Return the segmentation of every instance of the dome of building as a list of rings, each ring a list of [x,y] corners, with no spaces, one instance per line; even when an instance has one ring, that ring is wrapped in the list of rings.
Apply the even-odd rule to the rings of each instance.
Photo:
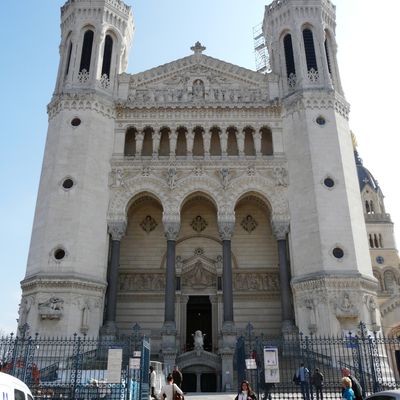
[[[358,153],[356,149],[354,152],[358,178],[359,182],[360,190],[361,192],[363,190],[366,184],[368,184],[372,187],[374,191],[376,191],[380,190],[378,182],[373,176],[369,170],[363,165],[363,162]]]

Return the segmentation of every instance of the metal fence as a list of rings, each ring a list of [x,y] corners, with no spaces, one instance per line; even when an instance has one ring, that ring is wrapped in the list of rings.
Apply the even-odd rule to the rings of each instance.
[[[400,337],[386,337],[378,333],[367,334],[364,324],[360,324],[358,333],[334,337],[327,337],[305,336],[301,334],[291,335],[285,335],[279,338],[267,338],[263,336],[255,337],[252,332],[252,327],[249,323],[245,334],[238,338],[235,357],[235,362],[238,382],[247,379],[261,399],[282,398],[317,399],[321,397],[327,399],[336,399],[341,398],[341,381],[343,368],[349,369],[351,374],[360,382],[364,396],[382,390],[400,388]],[[263,348],[276,348],[279,362],[279,382],[271,383],[265,383]],[[294,382],[293,378],[302,363],[309,372],[305,381],[301,384]],[[312,376],[317,368],[324,376],[322,387],[316,386]],[[253,365],[255,369],[246,369],[246,359],[254,359]]]
[[[137,326],[131,336],[117,338],[110,338],[104,337],[94,338],[82,337],[75,335],[71,338],[46,338],[36,335],[32,337],[10,335],[9,337],[0,338],[0,370],[10,374],[24,381],[30,388],[35,398],[58,399],[102,399],[117,400],[128,399],[133,400],[148,399],[148,375],[150,356],[150,345],[149,340],[140,334]],[[113,360],[115,365],[111,367],[110,358],[117,353],[117,361]],[[135,361],[134,356],[141,359]]]

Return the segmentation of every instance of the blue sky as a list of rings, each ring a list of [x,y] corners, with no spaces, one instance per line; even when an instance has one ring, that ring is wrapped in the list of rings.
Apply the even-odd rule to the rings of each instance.
[[[6,332],[15,331],[18,305],[20,298],[19,281],[24,277],[47,128],[46,108],[54,88],[59,59],[58,48],[60,39],[59,22],[59,7],[65,2],[60,0],[21,0],[2,2],[0,57],[0,108],[2,117],[0,171],[3,187],[0,198],[0,209],[2,225],[0,247],[2,277],[0,295],[0,329]],[[360,152],[365,164],[378,180],[386,197],[386,208],[397,225],[397,237],[400,241],[400,209],[398,176],[399,168],[399,125],[396,117],[399,113],[400,80],[395,69],[399,64],[397,19],[400,12],[400,2],[396,0],[385,0],[384,5],[372,0],[337,0],[337,39],[339,46],[339,67],[346,96],[352,107],[350,126],[357,136]],[[264,6],[270,1],[260,0],[203,0],[199,2],[191,0],[126,0],[134,9],[136,29],[133,47],[131,51],[128,72],[138,72],[191,54],[190,48],[198,39],[207,47],[206,54],[254,70],[252,27],[262,21]]]

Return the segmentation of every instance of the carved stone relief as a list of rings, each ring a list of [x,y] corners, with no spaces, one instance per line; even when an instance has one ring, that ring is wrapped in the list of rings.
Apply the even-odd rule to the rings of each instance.
[[[48,319],[52,320],[54,319],[58,320],[61,319],[63,312],[63,308],[64,300],[60,298],[56,297],[51,297],[46,301],[38,304],[38,311],[41,318],[42,319]]]
[[[216,287],[216,275],[210,272],[204,268],[202,262],[198,260],[190,269],[186,270],[182,277],[182,285],[188,288],[198,289],[210,287]]]
[[[250,215],[247,215],[247,216],[243,218],[241,222],[241,227],[242,225],[243,229],[249,233],[253,232],[256,228],[258,224],[254,217]]]
[[[144,218],[144,219],[140,224],[140,225],[145,232],[148,233],[152,232],[157,226],[158,225],[154,218],[151,216],[149,215]]]
[[[148,291],[161,290],[165,288],[165,275],[162,273],[153,273],[131,272],[124,272],[119,274],[119,290],[123,292],[128,291]]]
[[[279,292],[280,288],[279,277],[278,272],[247,272],[245,273],[235,273],[233,279],[233,286],[234,290],[241,291],[260,291]]]
[[[205,230],[208,224],[207,223],[204,218],[200,216],[197,216],[192,220],[191,225],[192,229],[198,233],[200,233]]]

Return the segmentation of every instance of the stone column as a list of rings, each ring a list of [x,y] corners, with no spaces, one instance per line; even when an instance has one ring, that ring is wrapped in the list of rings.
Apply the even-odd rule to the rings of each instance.
[[[224,217],[218,220],[218,224],[220,236],[222,241],[223,249],[223,317],[224,325],[227,323],[233,325],[233,291],[232,276],[231,253],[231,236],[232,238],[235,222],[234,215],[233,215],[228,217],[229,218]]]
[[[258,129],[254,134],[254,142],[256,154],[257,159],[258,158],[262,156],[262,151],[261,153],[262,145],[261,147],[262,135],[261,133]]]
[[[135,137],[136,143],[136,157],[140,157],[142,153],[143,144],[144,138],[144,131],[142,130],[143,131],[138,131]]]
[[[190,132],[188,132],[186,138],[187,136],[187,157],[188,159],[192,159],[193,157],[193,150],[194,136],[194,132],[192,131]]]
[[[222,131],[220,135],[221,151],[222,157],[226,157],[227,155],[228,137],[228,133],[226,130],[226,128],[222,128]]]
[[[292,298],[292,294],[290,286],[290,276],[287,255],[287,243],[286,236],[289,230],[289,225],[288,221],[272,221],[272,227],[273,233],[277,239],[279,259],[279,271],[281,295],[282,317],[282,331],[285,333],[291,332],[294,327],[294,316],[291,299]]]
[[[212,352],[214,352],[218,347],[218,295],[210,295],[209,298],[210,298],[212,314]]]
[[[120,253],[120,242],[126,231],[126,222],[123,221],[108,222],[108,230],[111,236],[111,260],[109,274],[107,298],[107,303],[105,323],[102,329],[102,334],[112,335],[116,335],[116,312],[117,302],[118,280],[118,273]]]
[[[186,351],[186,345],[187,325],[187,305],[189,298],[189,296],[183,295],[181,295],[181,317],[180,332],[181,352]]]
[[[239,153],[239,157],[243,158],[245,155],[244,149],[245,147],[245,131],[243,130],[240,132],[238,132],[237,139]]]
[[[174,132],[171,132],[169,136],[170,150],[170,159],[173,160],[176,158],[176,154],[177,140],[178,134],[175,130]]]
[[[204,157],[205,159],[209,159],[210,157],[210,149],[211,137],[211,133],[209,129],[207,129],[205,133],[203,138],[204,140]]]
[[[152,148],[153,146],[152,153],[152,157],[153,159],[157,159],[160,145],[161,134],[159,130],[158,130],[154,132],[152,138]]]
[[[166,239],[167,239],[166,275],[165,296],[165,301],[164,322],[162,332],[162,350],[164,362],[166,368],[172,370],[175,360],[177,350],[176,345],[176,333],[177,335],[175,316],[175,247],[180,228],[180,218],[179,214],[163,215],[163,221]]]
[[[197,372],[196,375],[196,392],[200,393],[201,391],[201,377],[202,373],[201,372]]]

